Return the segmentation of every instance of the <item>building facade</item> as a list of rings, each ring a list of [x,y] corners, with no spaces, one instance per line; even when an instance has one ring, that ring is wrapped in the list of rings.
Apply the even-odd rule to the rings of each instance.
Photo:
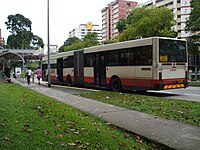
[[[118,23],[119,19],[126,18],[132,9],[136,7],[138,4],[139,3],[132,1],[120,0],[116,0],[107,5],[107,7],[106,7],[101,10],[102,14],[102,41],[104,41],[110,39],[114,39],[118,34],[118,30],[116,29],[117,21]]]
[[[174,20],[176,21],[176,25],[173,27],[174,29],[178,34],[177,38],[185,38],[189,36],[190,36],[190,32],[189,32],[185,30],[186,24],[186,22],[189,18],[191,11],[191,6],[190,4],[191,0],[151,0],[147,2],[140,5],[138,6],[151,6],[158,7],[165,6],[171,10],[173,12],[174,16]]]
[[[3,37],[2,38],[1,27],[0,29],[0,45],[4,45],[5,43],[5,41]]]
[[[50,54],[53,54],[58,53],[59,49],[59,45],[50,44],[49,46],[49,50]],[[46,44],[45,43],[44,48],[42,48],[38,49],[38,53],[43,53],[41,54],[47,55],[48,53],[48,44]]]
[[[101,30],[99,25],[93,24],[90,22],[86,23],[88,24],[81,24],[80,23],[79,28],[76,28],[69,32],[69,37],[77,37],[82,40],[87,34],[89,32],[91,33],[96,32],[97,34],[98,42],[102,42],[102,30]]]

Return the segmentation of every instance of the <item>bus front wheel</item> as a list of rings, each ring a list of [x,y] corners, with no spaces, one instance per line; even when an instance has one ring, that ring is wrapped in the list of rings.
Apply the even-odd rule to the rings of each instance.
[[[111,90],[115,92],[117,92],[121,90],[121,83],[119,79],[120,78],[113,78],[111,81],[110,86]]]
[[[66,82],[67,86],[72,86],[72,80],[70,76],[67,76],[67,78]]]

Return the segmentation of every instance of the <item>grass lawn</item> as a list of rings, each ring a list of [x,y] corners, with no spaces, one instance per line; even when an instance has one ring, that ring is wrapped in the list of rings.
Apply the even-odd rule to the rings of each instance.
[[[17,149],[15,150],[28,149],[56,149],[54,150],[63,149],[86,149],[90,150],[97,149],[105,149],[103,150],[112,149],[136,149],[140,150],[151,149],[164,149],[164,147],[147,141],[136,135],[130,133],[114,126],[88,114],[80,111],[67,105],[37,93],[31,90],[14,83],[0,83],[0,149],[4,150]],[[112,97],[110,92],[105,92],[106,96]],[[126,103],[125,98],[122,102]],[[139,106],[140,100],[138,100],[138,104]],[[112,93],[116,96],[117,93]]]
[[[168,119],[170,119],[191,124],[198,126],[200,126],[200,103],[198,102],[194,102],[179,100],[169,99],[165,98],[161,98],[150,96],[148,96],[133,94],[115,92],[107,91],[97,91],[99,92],[84,93],[80,93],[79,96],[81,96],[111,104],[115,105],[146,113],[162,117]]]
[[[191,86],[196,86],[200,87],[200,82],[199,81],[195,82],[196,81],[190,81],[189,84]]]

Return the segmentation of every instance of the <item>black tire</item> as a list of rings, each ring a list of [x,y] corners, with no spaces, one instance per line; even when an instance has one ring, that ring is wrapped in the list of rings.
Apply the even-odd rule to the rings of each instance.
[[[145,94],[147,91],[148,90],[136,90],[138,93]]]
[[[70,76],[67,76],[66,82],[67,86],[72,86],[72,80]]]
[[[121,83],[119,79],[120,78],[113,78],[111,81],[110,85],[110,89],[115,92],[117,92],[121,91]]]

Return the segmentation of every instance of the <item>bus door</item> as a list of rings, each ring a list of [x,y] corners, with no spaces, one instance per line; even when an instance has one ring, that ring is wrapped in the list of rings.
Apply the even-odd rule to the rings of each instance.
[[[96,53],[95,56],[94,71],[95,85],[101,86],[105,86],[106,84],[106,73],[105,68],[106,70],[105,61],[105,53]]]
[[[42,79],[43,81],[47,81],[48,80],[47,77],[47,73],[48,67],[46,63],[47,62],[43,62],[42,67]]]
[[[80,51],[74,51],[74,85],[83,85],[84,83],[84,57],[83,50],[78,50]]]
[[[57,78],[59,82],[63,82],[63,58],[59,58],[58,60],[57,58]]]

